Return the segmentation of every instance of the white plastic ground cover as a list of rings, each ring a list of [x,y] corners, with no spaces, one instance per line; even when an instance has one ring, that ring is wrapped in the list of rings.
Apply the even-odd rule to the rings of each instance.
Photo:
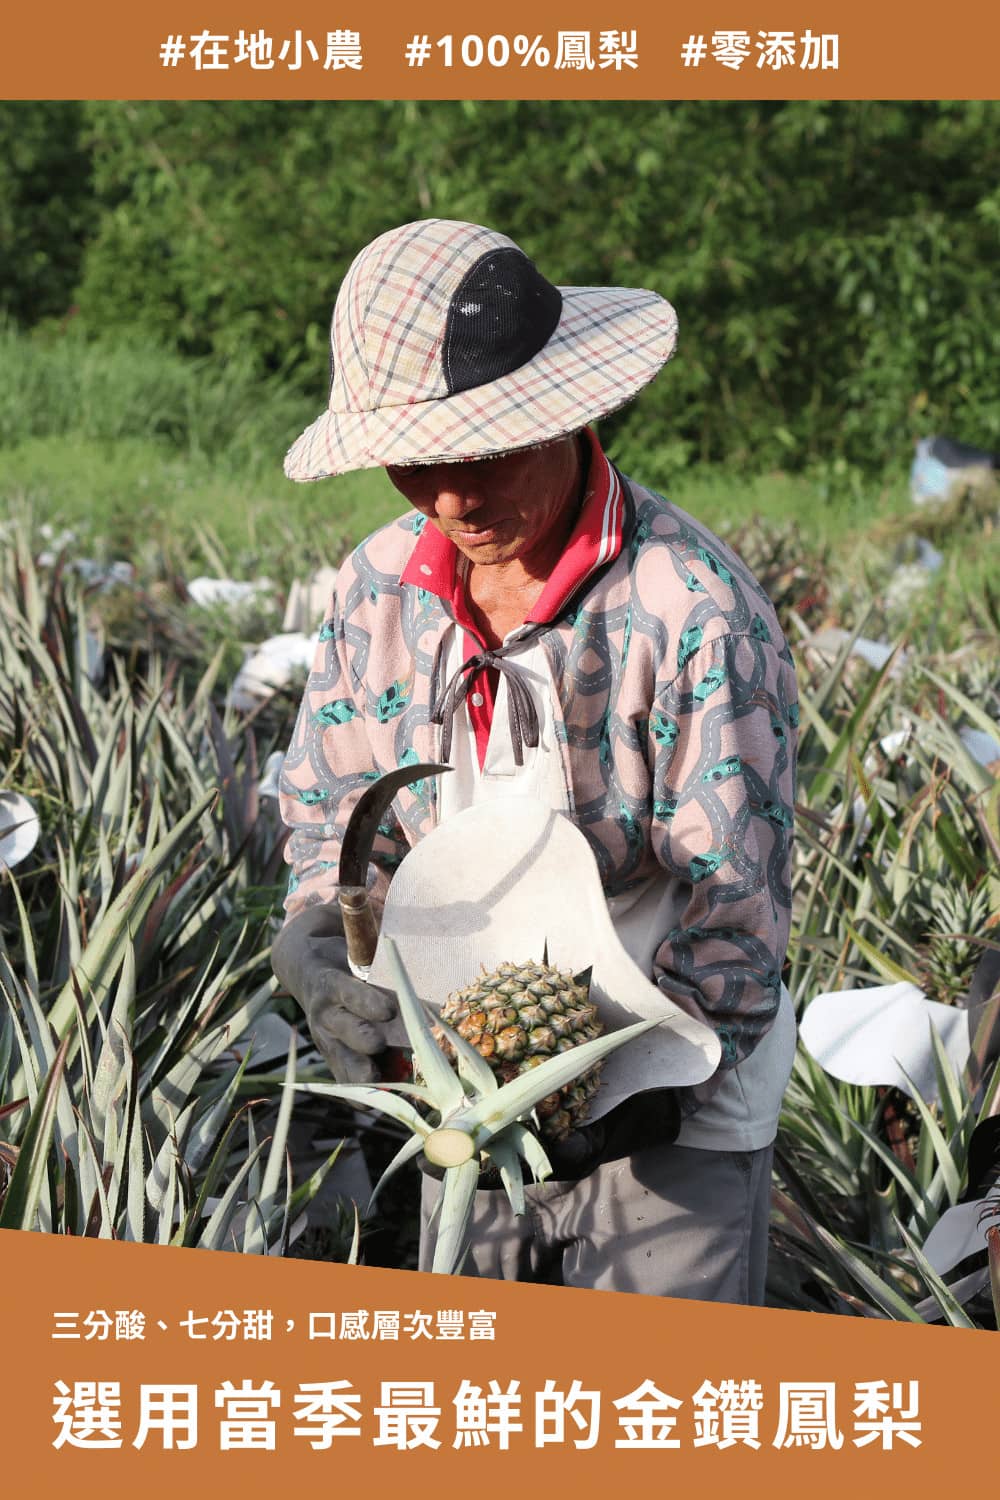
[[[20,793],[0,791],[0,869],[15,867],[30,855],[37,843],[40,831],[40,823],[33,803]]]
[[[278,799],[280,792],[280,776],[285,757],[282,751],[274,751],[268,757],[257,789],[259,798]]]
[[[230,688],[229,701],[239,711],[251,711],[277,691],[290,683],[296,672],[308,671],[313,663],[319,633],[308,637],[301,633],[289,633],[268,638],[249,651]]]
[[[328,613],[337,576],[337,569],[328,567],[317,570],[308,582],[294,580],[289,592],[281,629],[286,633],[300,631],[310,632],[316,630]]]
[[[850,641],[850,655],[861,658],[875,670],[881,670],[896,650],[896,644],[872,640],[859,636],[853,639],[849,632],[838,627],[829,627],[821,632],[808,637],[803,644],[831,656],[835,655]],[[905,651],[899,651],[892,675],[897,675],[906,656]]]
[[[272,594],[274,586],[270,579],[259,579],[243,581],[205,576],[200,576],[188,582],[186,586],[189,597],[198,607],[210,607],[218,605],[233,607],[247,602],[258,596]]]
[[[858,1085],[898,1087],[912,1096],[915,1088],[927,1102],[938,1100],[938,1090],[930,1028],[934,1028],[955,1071],[960,1073],[968,1059],[970,1044],[968,1011],[927,1000],[919,989],[906,981],[893,984],[817,995],[806,1008],[798,1029],[803,1046],[828,1073],[843,1081]]]
[[[984,731],[964,725],[957,733],[969,752],[978,763],[988,767],[1000,760],[1000,740]]]
[[[590,1118],[597,1118],[630,1095],[650,1088],[694,1084],[712,1075],[719,1061],[720,1047],[716,1033],[674,1004],[642,971],[622,946],[611,920],[594,857],[584,835],[565,817],[532,798],[492,802],[468,809],[445,821],[410,851],[392,880],[383,917],[382,936],[370,974],[372,982],[392,987],[383,939],[392,937],[419,996],[438,1006],[449,993],[472,982],[484,964],[488,970],[503,960],[541,960],[546,944],[550,963],[575,973],[593,965],[591,993],[608,1031],[641,1019],[662,1016],[663,1023],[605,1059],[601,1086],[591,1106]]]

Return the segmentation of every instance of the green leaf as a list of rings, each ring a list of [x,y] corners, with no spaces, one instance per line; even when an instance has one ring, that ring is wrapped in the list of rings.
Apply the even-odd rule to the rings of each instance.
[[[422,1137],[432,1128],[416,1110],[389,1087],[340,1085],[316,1081],[296,1084],[297,1092],[338,1099],[355,1106],[388,1115]]]
[[[416,1067],[425,1081],[444,1122],[447,1115],[464,1104],[466,1098],[461,1082],[435,1040],[422,1003],[415,992],[392,938],[384,937],[383,942],[400,1009]]]
[[[961,1190],[962,1167],[957,1163],[932,1111],[905,1071],[901,1069],[907,1081],[908,1088],[921,1118],[922,1126],[920,1137],[918,1165],[922,1167],[927,1154],[926,1149],[927,1143],[931,1147],[933,1158],[941,1175],[950,1204],[957,1204]],[[928,1192],[930,1185],[928,1177],[921,1173],[921,1181]],[[928,1022],[930,1032],[934,1033],[934,1027]]]
[[[297,1057],[295,1030],[291,1034],[285,1075],[279,1101],[278,1113],[258,1199],[260,1223],[247,1226],[243,1246],[244,1253],[267,1253],[267,1229],[274,1209],[282,1171],[286,1176],[286,1214],[290,1193],[290,1168],[287,1161],[287,1142],[295,1091],[295,1073]]]
[[[408,1139],[391,1160],[382,1173],[371,1194],[366,1212],[371,1213],[378,1197],[387,1183],[403,1165],[414,1159],[421,1152],[423,1145],[423,1135],[413,1135]]]
[[[358,1265],[359,1261],[360,1231],[360,1221],[356,1205],[354,1208],[354,1227],[351,1244],[346,1263],[353,1266]]]
[[[845,922],[844,929],[851,940],[879,975],[892,983],[903,982],[913,985],[917,990],[921,988],[919,978],[896,963],[862,937],[849,922]]]
[[[461,1109],[446,1120],[448,1125],[474,1133],[481,1146],[515,1121],[527,1115],[544,1098],[579,1076],[596,1062],[660,1023],[658,1018],[635,1023],[574,1047],[547,1059],[543,1063],[503,1085],[497,1092]]]
[[[310,1174],[305,1181],[294,1187],[289,1202],[289,1212],[293,1221],[313,1200],[342,1153],[345,1144],[343,1140],[338,1142],[324,1162]]]
[[[241,1207],[240,1190],[250,1177],[257,1165],[266,1143],[262,1143],[254,1148],[249,1156],[242,1164],[223,1195],[197,1240],[197,1248],[218,1250],[226,1248],[226,1238]]]
[[[852,1118],[845,1111],[845,1117],[852,1129],[863,1138],[895,1179],[913,1205],[915,1219],[922,1233],[927,1234],[938,1216],[938,1206],[922,1188],[919,1183],[897,1158],[891,1149],[880,1137],[861,1122]]]
[[[245,1112],[245,1106],[231,1118],[223,1131],[206,1171],[196,1198],[185,1214],[172,1240],[173,1244],[191,1247],[195,1246],[207,1202],[215,1193],[223,1178],[229,1159],[230,1143]],[[229,1100],[246,1061],[245,1058],[236,1077],[224,1097]],[[179,1152],[175,1152],[171,1159],[175,1164],[182,1159]]]
[[[96,1006],[109,985],[122,960],[130,929],[136,930],[155,894],[156,884],[175,856],[189,841],[191,832],[216,796],[213,790],[204,796],[145,857],[90,938],[73,975],[61,991],[48,1013],[49,1023],[60,1038],[66,1035],[75,1011],[73,984],[78,984],[85,1000]]]
[[[473,1208],[478,1185],[480,1168],[478,1159],[474,1157],[461,1165],[445,1169],[432,1266],[432,1272],[440,1274],[454,1274],[458,1272],[466,1250],[466,1232]]]
[[[505,1133],[492,1139],[487,1150],[487,1154],[499,1170],[504,1189],[514,1214],[520,1216],[526,1212],[523,1175],[518,1150]]]
[[[978,1326],[965,1312],[961,1305],[932,1266],[913,1237],[909,1234],[904,1225],[897,1220],[897,1227],[914,1261],[918,1273],[926,1284],[949,1324],[953,1326],[973,1329]]]
[[[70,1043],[67,1037],[60,1046],[53,1060],[22,1140],[17,1161],[0,1209],[0,1229],[30,1230],[34,1228],[43,1189],[46,1183],[49,1151],[52,1142],[57,1100]]]
[[[924,1321],[900,1292],[884,1280],[855,1253],[821,1225],[815,1224],[815,1231],[822,1243],[862,1288],[868,1296],[892,1318],[913,1323],[920,1323]]]
[[[515,1122],[504,1134],[504,1141],[510,1140],[531,1169],[535,1182],[542,1182],[552,1175],[552,1167],[541,1141],[530,1127],[520,1122]],[[491,1152],[497,1138],[496,1137],[487,1149]]]
[[[497,1078],[485,1059],[461,1034],[438,1016],[436,1022],[449,1044],[455,1049],[458,1073],[461,1079],[466,1083],[473,1094],[484,1095],[495,1093],[499,1086]]]
[[[955,682],[940,676],[925,664],[921,669],[924,675],[937,685],[966,715],[976,728],[996,739],[997,725],[981,705],[971,698],[957,686]]]

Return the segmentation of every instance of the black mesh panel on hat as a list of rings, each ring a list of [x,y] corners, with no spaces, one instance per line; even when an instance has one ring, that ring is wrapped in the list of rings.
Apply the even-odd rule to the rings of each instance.
[[[489,251],[479,259],[462,280],[449,305],[442,351],[443,368],[450,395],[491,382],[525,364],[544,347],[559,322],[562,308],[562,293],[542,276],[530,259],[520,249],[509,247]]]

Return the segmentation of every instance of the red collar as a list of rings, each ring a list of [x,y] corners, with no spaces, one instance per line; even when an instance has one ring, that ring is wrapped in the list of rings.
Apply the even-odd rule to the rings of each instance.
[[[577,523],[548,581],[525,623],[551,623],[590,575],[619,554],[623,542],[624,500],[622,483],[608,461],[592,429],[585,432],[590,444],[587,490]],[[433,524],[425,526],[401,575],[401,581],[439,596],[463,631],[463,658],[466,662],[486,647],[470,616],[458,565],[459,551]],[[498,681],[496,668],[475,671],[474,690],[465,700],[481,769],[484,765],[492,726]]]

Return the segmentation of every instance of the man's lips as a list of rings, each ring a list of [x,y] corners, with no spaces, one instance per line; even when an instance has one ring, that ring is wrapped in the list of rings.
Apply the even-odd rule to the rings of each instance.
[[[449,537],[453,540],[467,545],[484,544],[494,540],[503,526],[503,522],[496,522],[487,527],[480,527],[473,529],[456,528],[448,532]]]

